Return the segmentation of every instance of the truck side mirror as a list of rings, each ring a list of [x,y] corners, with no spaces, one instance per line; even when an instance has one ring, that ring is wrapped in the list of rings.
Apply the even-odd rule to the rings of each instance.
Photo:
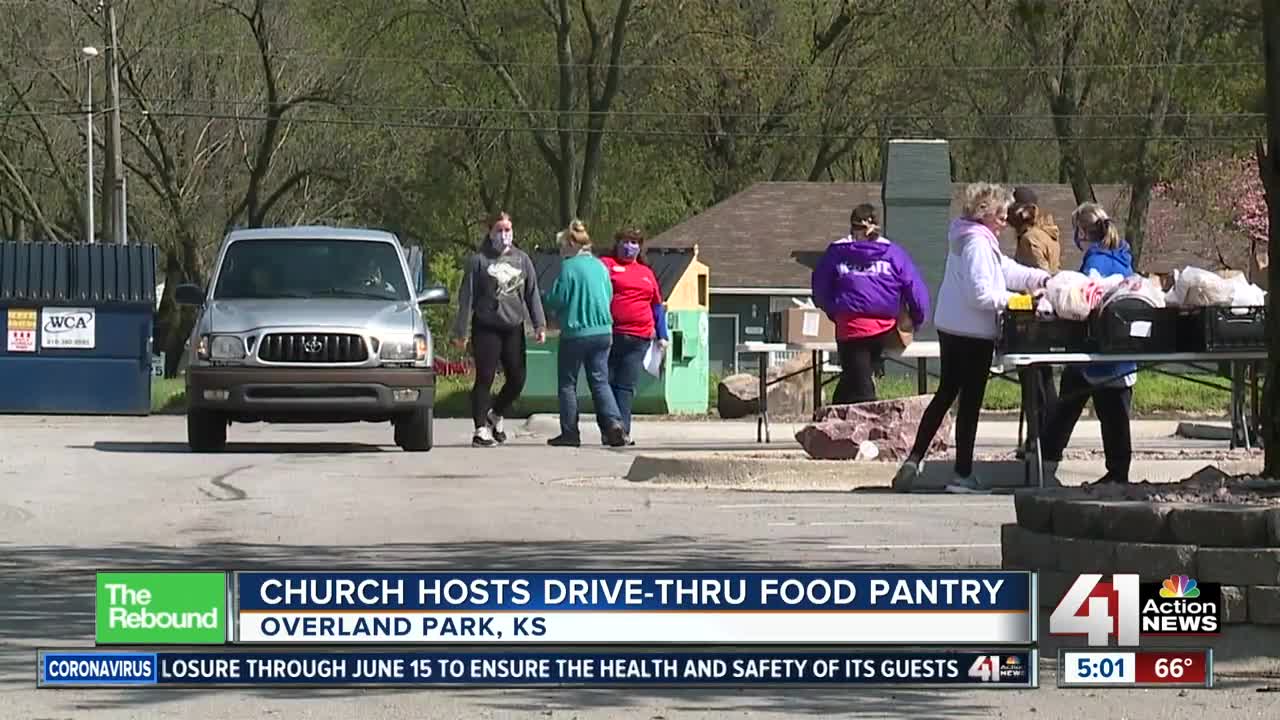
[[[202,306],[205,301],[205,293],[204,289],[197,285],[191,284],[184,284],[178,286],[175,290],[175,301],[181,305]]]
[[[420,304],[447,304],[449,301],[449,292],[447,288],[443,286],[436,286],[423,289],[417,296],[417,302]]]

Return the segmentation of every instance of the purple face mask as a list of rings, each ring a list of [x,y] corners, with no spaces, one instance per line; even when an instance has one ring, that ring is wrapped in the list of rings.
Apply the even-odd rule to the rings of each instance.
[[[631,242],[620,242],[617,247],[618,257],[622,259],[633,260],[639,255],[640,249],[639,243]]]

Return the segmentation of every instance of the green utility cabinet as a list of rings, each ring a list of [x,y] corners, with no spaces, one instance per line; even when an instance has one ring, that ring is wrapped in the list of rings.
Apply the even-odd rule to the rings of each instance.
[[[885,234],[909,253],[928,286],[931,298],[937,299],[945,267],[948,228],[952,218],[952,192],[950,150],[949,144],[942,140],[896,139],[888,142],[886,146],[882,190]],[[937,334],[931,321],[917,334],[916,339],[933,339]]]
[[[697,260],[697,249],[648,248],[645,257],[657,277],[666,308],[670,339],[660,379],[642,371],[633,406],[633,414],[706,414],[709,408],[709,365],[708,316],[709,279],[707,266]],[[557,405],[557,370],[559,339],[553,315],[546,344],[536,344],[530,340],[527,346],[527,381],[518,406],[536,411],[554,411]],[[551,287],[559,273],[560,256],[548,253],[539,253],[532,256],[538,275],[539,286],[544,292]],[[580,373],[578,387],[580,411],[593,412],[584,373]]]

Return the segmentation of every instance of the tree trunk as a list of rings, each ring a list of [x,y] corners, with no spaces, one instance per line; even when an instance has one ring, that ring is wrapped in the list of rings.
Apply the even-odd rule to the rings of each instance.
[[[1130,198],[1125,229],[1125,235],[1130,244],[1133,265],[1135,269],[1139,268],[1143,252],[1145,241],[1146,222],[1152,197],[1154,183],[1149,175],[1144,174],[1140,177],[1134,178],[1130,184]]]
[[[1280,6],[1273,0],[1262,0],[1267,126],[1267,146],[1258,151],[1259,169],[1268,205],[1269,229],[1269,248],[1280,247]],[[1265,453],[1264,474],[1272,478],[1280,476],[1280,390],[1277,384],[1280,380],[1280,293],[1275,292],[1280,286],[1280,263],[1277,259],[1278,253],[1273,253],[1268,269],[1269,285],[1267,316],[1269,345],[1263,404],[1262,430]]]

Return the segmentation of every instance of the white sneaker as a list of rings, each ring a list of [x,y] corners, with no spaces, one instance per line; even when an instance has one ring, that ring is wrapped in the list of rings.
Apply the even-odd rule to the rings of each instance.
[[[503,416],[495,414],[491,409],[487,415],[488,426],[492,434],[492,439],[499,443],[505,442],[507,438],[504,428],[504,420]]]
[[[472,444],[477,447],[493,447],[496,443],[491,428],[487,426],[476,429],[473,437]]]
[[[946,492],[957,494],[989,494],[991,491],[981,482],[975,476],[965,477],[956,476],[945,488]]]
[[[910,492],[916,480],[923,469],[924,465],[924,460],[918,462],[909,460],[903,463],[893,478],[891,487],[894,492],[905,493]]]

